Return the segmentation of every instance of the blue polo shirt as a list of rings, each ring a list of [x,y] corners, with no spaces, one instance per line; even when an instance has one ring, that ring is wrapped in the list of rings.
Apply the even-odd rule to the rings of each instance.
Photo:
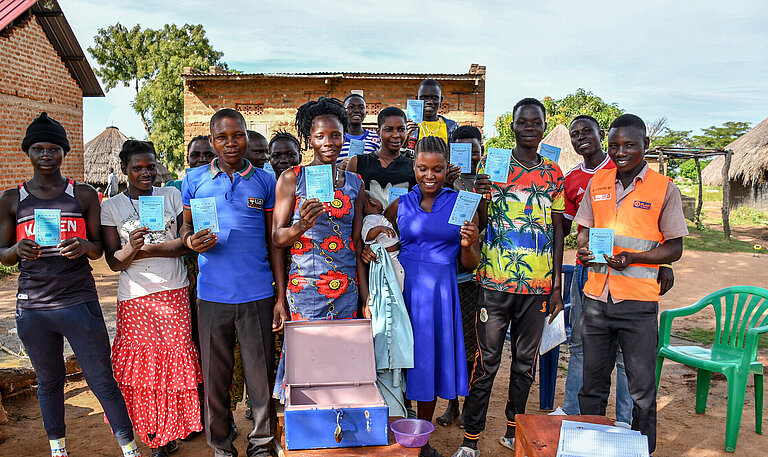
[[[209,165],[189,170],[182,182],[182,202],[185,209],[190,209],[190,200],[194,198],[214,197],[219,225],[218,242],[208,251],[199,255],[199,272],[197,286],[198,297],[207,301],[235,304],[264,299],[273,295],[273,278],[268,261],[266,238],[265,212],[274,210],[276,180],[271,174],[255,167],[245,159],[246,167],[232,175],[232,179],[218,168],[216,157]]]

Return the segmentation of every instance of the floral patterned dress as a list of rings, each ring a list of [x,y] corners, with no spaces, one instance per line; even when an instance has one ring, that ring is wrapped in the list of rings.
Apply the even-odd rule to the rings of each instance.
[[[348,319],[356,317],[358,301],[357,270],[356,257],[352,237],[352,227],[354,216],[354,206],[362,184],[361,178],[355,173],[345,172],[345,185],[335,189],[334,201],[325,204],[326,211],[319,216],[314,226],[305,232],[302,237],[295,241],[290,250],[291,258],[287,288],[287,300],[292,320]],[[307,198],[304,166],[294,167],[297,178],[292,224],[298,223],[300,218],[299,209]],[[278,367],[274,398],[283,399],[285,369],[283,356]]]

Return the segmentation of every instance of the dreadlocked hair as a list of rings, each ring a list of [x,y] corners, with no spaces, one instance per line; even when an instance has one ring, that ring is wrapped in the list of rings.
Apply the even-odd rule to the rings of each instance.
[[[422,152],[432,152],[442,154],[448,164],[450,161],[450,154],[448,146],[442,138],[435,136],[430,136],[419,139],[415,146],[414,155],[414,162]]]
[[[286,130],[276,130],[271,138],[269,142],[268,147],[270,151],[274,143],[280,140],[288,140],[292,142],[296,145],[298,151],[301,151],[301,146],[299,140],[292,134]]]
[[[309,140],[314,120],[318,117],[328,115],[336,117],[342,125],[344,133],[349,130],[349,121],[344,107],[341,101],[335,98],[321,96],[315,101],[309,101],[298,108],[296,115],[295,125],[298,132],[299,140],[303,142],[305,149],[309,149]]]

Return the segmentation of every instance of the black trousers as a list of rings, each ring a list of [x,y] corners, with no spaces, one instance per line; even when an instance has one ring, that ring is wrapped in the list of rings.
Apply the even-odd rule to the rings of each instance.
[[[512,358],[510,370],[509,392],[505,410],[508,425],[515,426],[515,415],[524,413],[530,387],[533,381],[533,366],[537,357],[544,321],[547,314],[547,305],[548,295],[513,294],[481,288],[477,307],[476,324],[478,351],[470,382],[470,389],[465,406],[465,414],[464,423],[467,436],[474,439],[485,429],[487,411],[494,380],[500,364],[506,334],[511,322],[511,346]]]
[[[266,299],[240,304],[222,304],[199,299],[198,319],[202,366],[205,389],[205,427],[208,443],[212,448],[238,454],[232,443],[233,437],[230,420],[230,399],[229,390],[232,380],[234,360],[235,330],[239,340],[247,390],[251,400],[251,408],[254,419],[254,426],[248,437],[247,455],[251,455],[255,450],[269,445],[273,437],[270,420],[272,407],[271,394],[274,348],[272,325],[274,296]]]
[[[579,395],[581,415],[605,415],[618,344],[623,352],[630,395],[633,401],[632,430],[638,430],[648,437],[649,452],[654,452],[656,445],[657,412],[655,371],[658,339],[658,302],[628,300],[615,304],[609,295],[607,303],[584,296],[581,332],[583,348],[583,385]]]

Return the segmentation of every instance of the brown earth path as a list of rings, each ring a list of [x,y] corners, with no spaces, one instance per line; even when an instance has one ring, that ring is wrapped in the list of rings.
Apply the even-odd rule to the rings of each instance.
[[[695,372],[678,364],[666,363],[659,393],[659,436],[656,457],[704,457],[724,455],[726,384],[723,378],[715,376],[712,381],[707,412],[703,415],[694,414]],[[690,304],[706,294],[726,286],[738,284],[768,287],[768,257],[737,253],[723,254],[690,251],[675,265],[676,285],[661,301],[661,309],[670,309]],[[120,452],[103,418],[102,409],[80,376],[73,376],[66,386],[67,442],[72,457],[118,456]],[[0,456],[39,456],[50,455],[35,395],[27,395],[7,400],[5,404],[10,416],[10,424],[0,427],[7,437],[7,441],[0,445]],[[501,370],[498,374],[489,409],[487,430],[481,438],[480,447],[483,456],[513,455],[497,442],[505,427],[504,407],[510,356],[507,348]],[[768,437],[755,434],[753,383],[750,379],[737,449],[735,456],[768,456]],[[10,351],[19,353],[13,318],[14,310],[15,280],[14,276],[0,279],[0,343]],[[107,324],[113,330],[117,275],[108,270],[103,259],[93,265]],[[445,428],[438,426],[430,441],[447,457],[460,445],[463,432],[455,425]],[[178,456],[199,457],[213,455],[202,436],[191,442],[182,443]],[[695,327],[712,328],[711,314],[704,313],[694,318],[682,319],[673,330]],[[528,404],[528,413],[543,413],[538,411],[538,382],[534,382]],[[0,356],[1,366],[24,365],[24,360],[3,352]],[[565,370],[559,371],[555,405],[562,405]],[[243,415],[245,407],[242,403],[235,415],[238,428],[243,432],[248,429]],[[235,445],[243,452],[246,446],[242,432]],[[567,367],[567,350],[561,350],[560,365]],[[760,358],[764,363],[768,362],[768,351],[761,349]],[[572,262],[575,256],[573,252],[566,252],[566,262]],[[607,416],[614,418],[612,397]],[[445,402],[441,400],[437,408],[438,414],[443,410]],[[146,447],[141,445],[145,456],[149,455]]]

